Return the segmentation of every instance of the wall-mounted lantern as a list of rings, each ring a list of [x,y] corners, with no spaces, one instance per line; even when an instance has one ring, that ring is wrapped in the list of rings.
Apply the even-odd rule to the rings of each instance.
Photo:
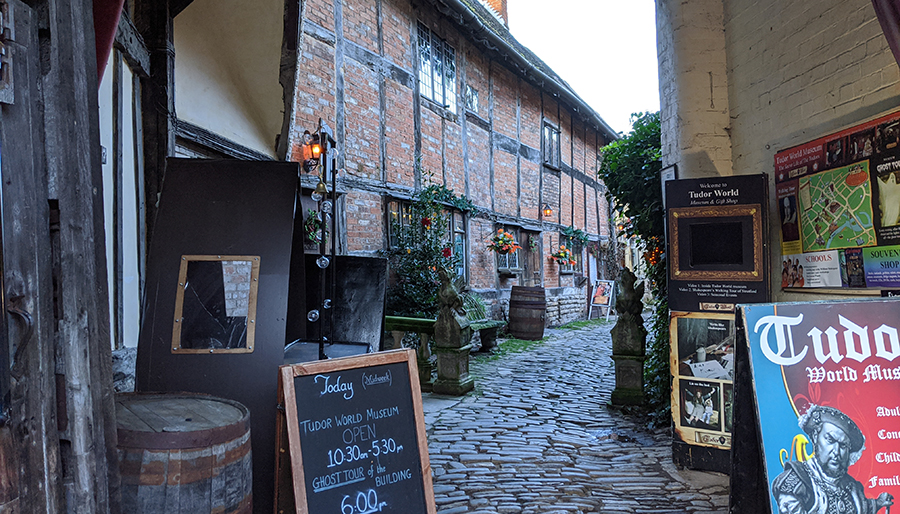
[[[303,168],[306,173],[312,173],[318,166],[321,158],[322,150],[319,133],[312,134],[308,131],[305,131],[303,135],[302,155],[303,161]]]
[[[553,212],[552,208],[548,205],[550,204],[545,203],[542,209],[543,217],[548,218],[552,216]]]

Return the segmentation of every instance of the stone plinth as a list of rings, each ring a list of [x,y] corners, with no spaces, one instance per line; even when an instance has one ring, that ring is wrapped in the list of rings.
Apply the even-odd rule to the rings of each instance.
[[[644,357],[640,356],[612,355],[615,365],[615,388],[611,395],[611,400],[614,405],[642,405],[645,399],[643,388],[643,365]]]
[[[462,395],[474,389],[474,379],[469,373],[469,354],[472,348],[472,343],[458,348],[451,348],[435,346],[434,351],[437,357],[437,370],[438,378],[432,385],[432,391],[439,394],[456,395]]]

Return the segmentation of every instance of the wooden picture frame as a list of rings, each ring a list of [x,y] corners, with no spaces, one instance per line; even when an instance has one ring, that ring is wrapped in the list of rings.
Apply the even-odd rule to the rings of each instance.
[[[254,349],[260,261],[259,256],[205,255],[183,255],[181,258],[175,302],[171,350],[172,354],[210,354],[233,353],[252,353]],[[246,318],[242,346],[220,348],[213,345],[184,347],[183,333],[185,325],[185,292],[189,283],[189,275],[190,263],[221,263],[223,267],[230,263],[246,263],[243,270],[236,271],[232,274],[237,282],[242,282],[245,277],[247,284],[233,284],[247,294],[246,298],[236,300],[243,304],[238,310],[243,314],[246,307],[246,316],[237,316]],[[225,296],[228,294],[223,271],[222,297],[221,301],[223,309],[228,310],[229,299]]]
[[[283,366],[279,367],[276,472],[276,511],[300,514],[314,514],[320,498],[311,499],[309,494],[332,491],[344,499],[330,508],[335,512],[371,512],[375,510],[357,508],[358,501],[381,512],[417,512],[436,514],[436,510],[415,351],[410,349],[397,350]],[[417,461],[419,470],[405,470],[411,477],[403,482],[390,482],[397,474],[395,469],[386,469],[374,454],[375,445],[392,438],[379,436],[368,450],[356,439],[348,443],[346,430],[367,432],[370,428],[355,421],[339,435],[330,429],[346,426],[346,419],[372,420],[373,414],[396,413],[371,427],[371,433],[392,434],[404,429],[407,438],[395,442],[398,456],[406,444],[414,444],[419,458],[403,456],[402,465]],[[323,484],[321,473],[309,480],[309,468],[321,467],[326,457],[335,474],[353,472],[340,464],[347,458],[367,472],[363,478],[346,480],[346,475],[339,475],[338,483],[328,483],[316,489],[316,480]],[[380,498],[394,498],[399,496],[395,487],[412,492],[414,506],[392,506],[387,502],[381,503],[378,492],[388,492]],[[398,398],[402,402],[387,409],[363,409],[372,398],[391,402],[390,398]],[[316,385],[324,385],[323,391],[298,391],[298,387],[308,387],[311,377]],[[319,402],[301,415],[299,405],[306,400]],[[390,385],[383,380],[385,369],[392,372],[403,371],[399,380],[389,373]],[[375,469],[377,459],[382,481],[367,471]],[[366,380],[366,370],[373,370],[368,387],[360,384]],[[332,447],[321,441],[329,437],[336,438]],[[339,406],[335,409],[321,408],[323,403]],[[403,412],[401,403],[412,407],[410,412]],[[313,446],[304,448],[304,436]],[[332,381],[336,372],[345,372]],[[407,437],[414,433],[413,442]],[[419,486],[423,495],[417,495]]]
[[[669,208],[669,226],[671,233],[670,251],[672,255],[671,266],[671,278],[675,280],[683,280],[753,282],[763,281],[764,276],[763,271],[764,255],[762,212],[761,206],[757,204],[746,205]],[[724,221],[734,224],[748,225],[750,233],[743,235],[744,242],[742,252],[748,247],[752,255],[744,255],[744,262],[751,263],[741,269],[727,265],[721,266],[708,266],[709,269],[695,269],[685,263],[683,257],[690,256],[691,248],[681,244],[693,223],[719,223]]]

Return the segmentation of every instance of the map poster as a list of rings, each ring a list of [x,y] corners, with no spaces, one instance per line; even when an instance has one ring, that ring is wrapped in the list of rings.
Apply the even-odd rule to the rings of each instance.
[[[828,302],[745,305],[739,307],[749,351],[767,481],[774,512],[884,513],[885,499],[900,498],[900,336],[900,300],[878,299],[852,302]],[[796,505],[796,510],[780,510],[779,506]]]
[[[825,171],[799,179],[800,218],[802,247],[807,251],[815,251],[853,247],[873,246],[877,243],[873,217],[871,186],[867,160],[846,166]]]
[[[900,147],[882,153],[873,159],[871,173],[873,189],[873,197],[875,222],[879,246],[900,245]]]
[[[837,250],[822,251],[793,255],[787,255],[783,257],[781,274],[782,278],[782,288],[793,287],[800,287],[813,288],[822,287],[837,288],[842,287],[842,278],[839,254]]]
[[[891,288],[900,287],[900,246],[889,246],[885,247],[863,248],[863,260],[865,272],[865,281],[868,287],[886,287]]]
[[[776,184],[776,194],[779,217],[781,225],[782,243],[782,255],[803,253],[800,235],[798,209],[798,180],[792,180],[784,183]]]
[[[684,312],[672,312],[670,326],[670,363],[673,376],[672,407],[673,418],[677,438],[688,444],[730,449],[731,441],[734,365],[734,347],[735,327],[733,314]]]

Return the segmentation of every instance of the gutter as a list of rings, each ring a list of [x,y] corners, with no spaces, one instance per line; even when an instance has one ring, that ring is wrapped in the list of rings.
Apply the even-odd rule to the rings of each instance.
[[[569,103],[580,118],[605,134],[611,140],[619,139],[618,134],[588,105],[576,94],[553,78],[536,68],[505,41],[499,37],[478,18],[467,5],[460,0],[426,0],[445,15],[455,18],[458,23],[470,29],[476,42],[485,45],[489,51],[498,52],[504,59],[538,87]]]

